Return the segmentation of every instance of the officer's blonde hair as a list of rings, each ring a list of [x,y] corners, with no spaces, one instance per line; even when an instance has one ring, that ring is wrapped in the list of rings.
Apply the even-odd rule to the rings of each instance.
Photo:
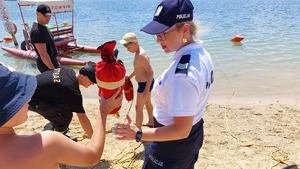
[[[191,35],[195,37],[196,35],[197,37],[198,31],[198,27],[196,23],[197,22],[191,21],[188,21],[184,22],[176,23],[176,25],[177,29],[181,29],[179,28],[183,27],[184,24],[188,24],[190,28],[190,31]]]

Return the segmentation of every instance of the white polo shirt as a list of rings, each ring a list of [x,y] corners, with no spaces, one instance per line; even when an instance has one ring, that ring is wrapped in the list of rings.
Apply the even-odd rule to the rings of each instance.
[[[168,69],[164,71],[161,75],[155,82],[153,90],[153,94],[156,105],[153,115],[159,123],[166,126],[174,123],[173,117],[180,116],[194,116],[194,120],[193,125],[200,121],[203,115],[203,113],[207,104],[211,89],[211,85],[213,81],[213,64],[209,54],[202,46],[202,42],[196,42],[183,47],[174,54],[172,62]],[[186,59],[181,60],[182,56]],[[187,62],[182,61],[187,59]],[[190,58],[188,62],[189,56],[190,54]]]

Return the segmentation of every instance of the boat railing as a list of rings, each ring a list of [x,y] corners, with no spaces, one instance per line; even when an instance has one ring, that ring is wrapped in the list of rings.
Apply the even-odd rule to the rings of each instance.
[[[73,52],[74,51],[79,50],[84,47],[81,47],[77,46],[76,39],[74,36],[73,31],[74,30],[72,26],[70,25],[67,27],[57,27],[53,29],[55,30],[50,30],[54,39],[55,46],[56,46],[59,52],[59,56],[66,56]],[[70,43],[74,44],[70,46],[69,43]]]

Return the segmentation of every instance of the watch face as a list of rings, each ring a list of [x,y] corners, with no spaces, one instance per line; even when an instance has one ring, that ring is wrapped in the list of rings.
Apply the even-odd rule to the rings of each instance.
[[[141,139],[142,135],[142,131],[143,130],[139,129],[136,134],[136,140],[138,143]]]

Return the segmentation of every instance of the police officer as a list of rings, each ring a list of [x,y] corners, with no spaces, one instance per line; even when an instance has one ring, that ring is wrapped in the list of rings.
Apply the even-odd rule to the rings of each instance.
[[[193,169],[194,165],[198,158],[199,151],[203,143],[203,115],[211,90],[211,86],[213,82],[213,64],[209,54],[202,46],[202,42],[194,40],[196,33],[196,26],[193,20],[193,6],[190,0],[165,0],[158,5],[152,21],[140,30],[150,34],[156,35],[156,40],[161,46],[165,53],[176,52],[173,56],[171,65],[155,82],[153,90],[153,94],[156,107],[153,114],[154,118],[154,128],[139,129],[132,123],[131,119],[127,114],[128,124],[118,124],[114,132],[117,136],[117,140],[125,140],[136,139],[136,141],[153,141],[145,151],[145,160],[143,165],[143,169]]]

